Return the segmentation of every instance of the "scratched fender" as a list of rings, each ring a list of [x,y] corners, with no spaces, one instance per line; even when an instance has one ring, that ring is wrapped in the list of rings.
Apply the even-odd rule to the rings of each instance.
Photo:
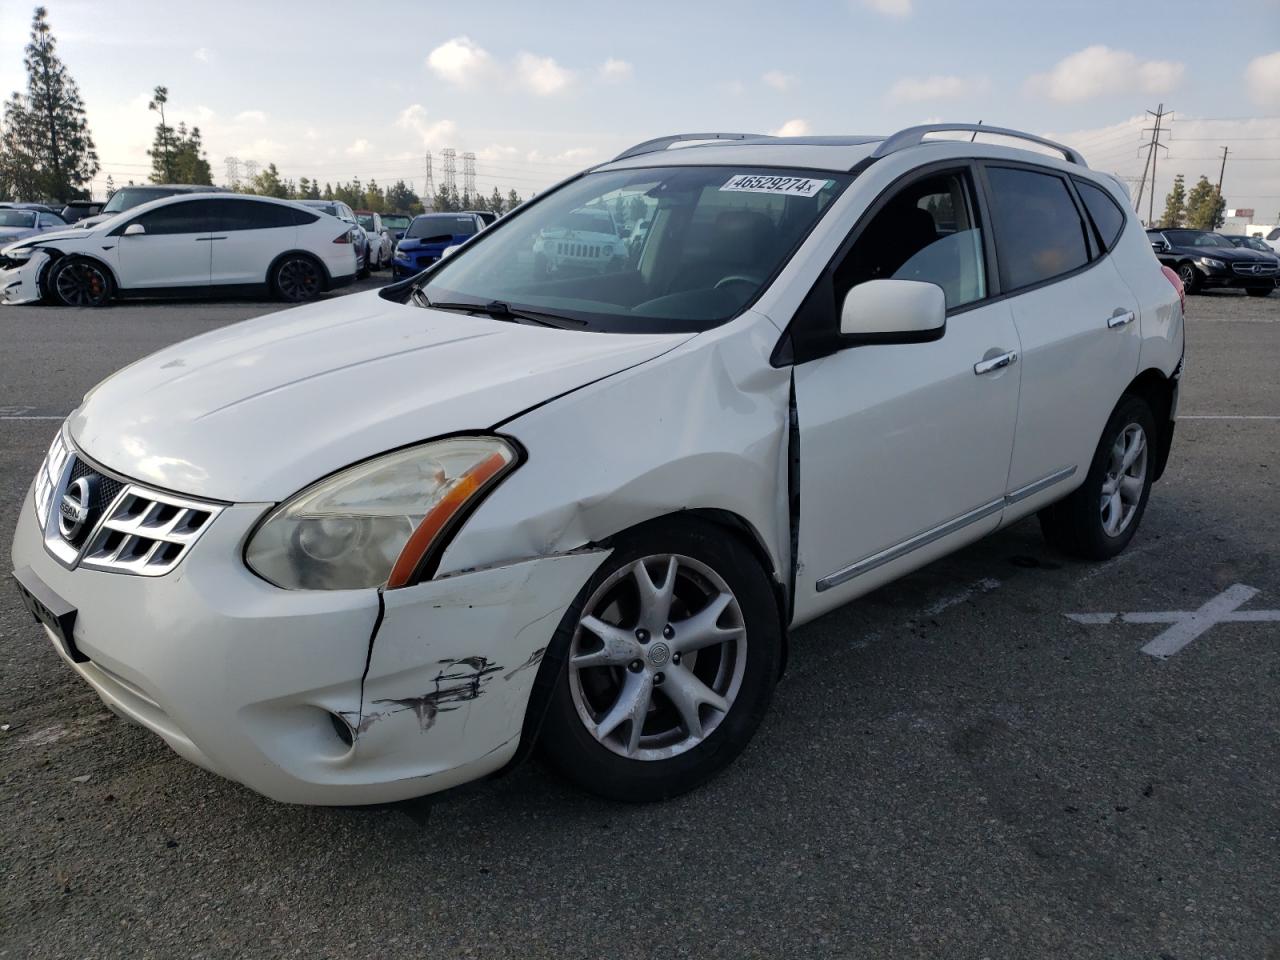
[[[353,727],[352,763],[359,764],[366,780],[405,781],[406,797],[430,792],[498,770],[515,752],[537,667],[567,607],[610,551],[591,549],[475,571],[384,593],[384,615],[374,638],[359,711],[342,714]]]

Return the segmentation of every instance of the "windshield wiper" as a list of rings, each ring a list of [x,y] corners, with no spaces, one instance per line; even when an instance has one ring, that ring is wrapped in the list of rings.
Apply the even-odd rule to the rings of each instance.
[[[562,315],[511,307],[507,302],[495,300],[485,304],[453,302],[436,303],[427,301],[424,305],[437,309],[483,314],[494,319],[516,322],[523,322],[561,329],[569,329],[585,326],[585,321]]]

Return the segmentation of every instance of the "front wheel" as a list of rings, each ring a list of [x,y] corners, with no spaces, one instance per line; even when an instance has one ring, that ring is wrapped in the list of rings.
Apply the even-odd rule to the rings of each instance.
[[[627,535],[582,591],[557,634],[566,661],[554,686],[540,744],[546,756],[563,775],[591,792],[614,799],[639,802],[656,801],[688,791],[709,779],[742,751],[766,712],[778,672],[782,635],[771,583],[754,554],[733,535],[709,524],[659,522]]]
[[[1249,296],[1256,297],[1265,297],[1269,296],[1274,288],[1247,288],[1246,292]]]
[[[114,284],[110,272],[100,264],[84,257],[66,257],[55,264],[49,274],[48,287],[55,300],[65,306],[80,307],[101,307],[109,302],[114,292]]]
[[[1153,416],[1147,403],[1139,397],[1125,396],[1108,421],[1083,484],[1068,497],[1042,510],[1039,515],[1042,531],[1048,541],[1063,552],[1083,559],[1106,560],[1120,553],[1134,536],[1145,510],[1153,477],[1156,430]]]
[[[316,298],[323,288],[323,279],[319,265],[310,257],[299,255],[285,257],[275,268],[272,278],[272,285],[276,294],[280,299],[290,302],[303,302]]]
[[[1201,286],[1201,277],[1199,272],[1191,262],[1184,262],[1178,266],[1177,270],[1179,277],[1183,283],[1184,291],[1188,294],[1198,293]]]

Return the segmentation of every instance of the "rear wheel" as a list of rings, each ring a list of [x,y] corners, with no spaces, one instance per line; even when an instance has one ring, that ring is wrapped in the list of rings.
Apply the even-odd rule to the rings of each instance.
[[[1198,293],[1201,285],[1201,279],[1199,271],[1189,262],[1184,262],[1178,265],[1177,271],[1187,294]]]
[[[314,299],[323,290],[323,276],[321,267],[313,258],[298,254],[287,256],[276,265],[272,279],[272,286],[278,298],[290,302],[302,302]]]
[[[1085,559],[1106,560],[1121,552],[1136,533],[1148,500],[1154,471],[1154,444],[1156,437],[1154,418],[1147,403],[1139,397],[1126,395],[1116,409],[1105,428],[1084,483],[1068,497],[1042,510],[1039,517],[1043,534],[1050,543],[1065,553]]]
[[[114,292],[114,283],[110,273],[104,266],[90,259],[72,256],[59,260],[49,273],[48,288],[55,301],[67,306],[80,307],[99,307],[108,303]]]
[[[563,775],[590,791],[614,799],[641,802],[665,799],[699,786],[730,762],[747,744],[767,709],[779,667],[781,628],[770,581],[752,552],[733,536],[710,524],[663,522],[649,525],[626,537],[588,583],[561,625],[560,642],[567,643],[564,665],[554,686],[541,740],[544,754]]]

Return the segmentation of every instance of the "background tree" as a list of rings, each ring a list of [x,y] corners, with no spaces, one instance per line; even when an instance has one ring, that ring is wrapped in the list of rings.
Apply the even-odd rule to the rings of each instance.
[[[175,183],[172,171],[170,143],[174,132],[166,123],[165,108],[167,101],[167,87],[157,86],[148,105],[148,110],[160,113],[160,122],[156,128],[152,149],[147,154],[152,157],[153,165],[151,180],[156,183]]]
[[[420,202],[418,197],[402,178],[387,188],[385,195],[385,208],[387,212],[410,212],[416,210],[419,206]]]
[[[281,180],[279,172],[275,164],[271,161],[249,181],[241,186],[242,192],[284,199],[288,198],[289,194],[285,183]]]
[[[105,186],[106,192],[106,198],[109,199],[114,193],[116,189],[112,175],[108,174],[106,180]]]
[[[1183,226],[1186,216],[1186,194],[1183,174],[1177,174],[1174,180],[1173,187],[1166,197],[1164,212],[1159,222],[1161,226],[1171,228]]]
[[[0,134],[0,190],[28,199],[55,199],[62,201],[88,196],[84,187],[100,169],[79,89],[58,56],[44,6],[34,10],[29,41],[23,56],[27,75],[27,95],[14,93],[4,106],[3,130]]]
[[[1194,229],[1214,230],[1224,222],[1225,202],[1215,185],[1210,182],[1203,174],[1189,192],[1186,205],[1186,225]]]
[[[513,187],[508,193],[506,207],[506,212],[509,212],[517,207],[523,202],[520,196]]]

